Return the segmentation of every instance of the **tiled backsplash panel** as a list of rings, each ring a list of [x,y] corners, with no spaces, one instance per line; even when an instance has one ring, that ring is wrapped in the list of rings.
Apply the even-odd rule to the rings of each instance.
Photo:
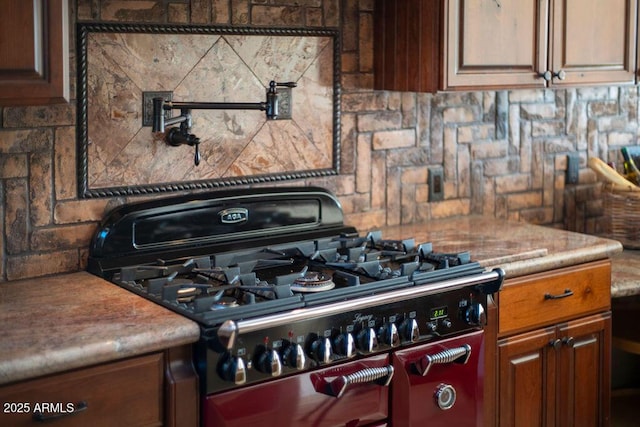
[[[330,171],[334,166],[334,113],[335,97],[334,38],[328,36],[268,34],[231,34],[233,29],[225,29],[224,35],[183,32],[166,34],[157,32],[165,28],[139,26],[140,32],[110,32],[88,31],[86,38],[86,86],[87,112],[86,117],[87,149],[87,185],[92,190],[114,187],[145,186],[152,188],[168,183],[209,182],[221,183],[267,175],[277,178],[313,171]],[[162,133],[153,134],[150,126],[143,126],[143,92],[171,92],[173,101],[264,104],[270,80],[296,83],[297,87],[291,90],[291,119],[268,120],[264,111],[254,110],[192,110],[192,133],[199,137],[202,161],[197,167],[194,163],[194,148],[187,146],[173,147],[166,143]],[[180,114],[174,109],[172,116]]]
[[[339,29],[341,38],[341,112],[340,169],[338,175],[294,180],[286,184],[323,186],[338,194],[348,223],[364,229],[389,224],[409,223],[456,215],[476,214],[541,223],[578,231],[597,232],[602,211],[600,188],[593,173],[585,166],[588,155],[619,163],[619,148],[624,145],[637,145],[640,128],[638,86],[572,88],[564,90],[524,90],[426,94],[373,91],[373,0],[145,0],[69,0],[72,23],[192,25],[268,28]],[[43,107],[5,107],[0,109],[0,281],[45,275],[84,269],[90,238],[99,220],[113,207],[149,196],[119,196],[89,199],[77,198],[76,115],[77,100],[67,104]],[[284,151],[291,161],[300,137],[322,139],[308,133],[326,129],[324,123],[313,123],[315,107],[311,102],[295,109],[306,121],[293,120],[274,130],[267,121],[236,164],[242,174],[259,164],[262,156],[279,156]],[[159,73],[187,69],[183,63],[165,69],[135,70],[141,63],[122,53],[103,66],[123,70],[102,76],[112,87],[125,82],[137,90],[153,76],[160,82]],[[124,164],[136,156],[137,180],[158,180],[158,173],[178,174],[169,167],[153,166],[165,156],[141,151],[120,158]],[[428,167],[441,167],[445,172],[445,201],[428,203]],[[227,51],[236,52],[249,69],[271,52],[270,46],[227,45]],[[578,185],[565,184],[566,154],[578,153],[581,165]],[[285,56],[274,58],[268,69],[293,71],[288,57],[306,55],[303,47],[294,44]],[[110,145],[95,153],[96,165],[117,157],[120,132],[112,132]],[[187,147],[167,148],[159,144],[148,147],[181,155],[183,174],[192,173],[191,153]],[[305,90],[320,90],[327,75],[320,73],[293,90],[293,98],[306,96]],[[291,135],[290,144],[274,155],[267,136],[277,132]],[[261,100],[269,76],[260,70],[249,100]],[[104,177],[95,169],[93,185],[107,185],[109,179],[129,180],[132,176]],[[139,100],[129,106],[129,96],[113,114],[127,116],[127,108],[139,108]],[[194,48],[193,59],[184,61],[190,65],[207,54]],[[309,54],[321,63],[325,58],[312,50]],[[70,77],[71,88],[76,86],[75,69]],[[69,53],[74,67],[75,49]],[[105,121],[112,115],[105,107]],[[215,133],[199,133],[213,138]],[[151,52],[138,52],[143,58]]]

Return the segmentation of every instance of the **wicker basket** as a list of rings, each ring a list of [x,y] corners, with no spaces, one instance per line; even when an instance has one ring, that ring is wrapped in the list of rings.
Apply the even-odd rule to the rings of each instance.
[[[610,238],[620,241],[625,248],[632,249],[640,249],[640,192],[623,191],[614,189],[610,186],[605,185],[603,188],[603,201],[605,225],[605,231]]]

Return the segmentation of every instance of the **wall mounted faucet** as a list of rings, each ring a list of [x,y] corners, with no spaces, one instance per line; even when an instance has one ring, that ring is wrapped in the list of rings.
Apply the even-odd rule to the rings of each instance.
[[[265,102],[250,103],[236,102],[182,102],[168,101],[160,97],[153,98],[153,115],[152,132],[165,132],[165,140],[171,146],[189,145],[195,148],[194,164],[198,166],[201,160],[199,148],[200,139],[190,132],[192,125],[191,110],[195,109],[216,110],[256,110],[265,111],[267,119],[276,120],[279,114],[279,94],[276,88],[281,87],[293,88],[297,86],[295,82],[278,83],[271,80],[268,88]],[[176,109],[180,109],[180,115],[165,119],[165,111],[170,111]],[[173,127],[165,131],[166,127],[176,125],[180,127]]]

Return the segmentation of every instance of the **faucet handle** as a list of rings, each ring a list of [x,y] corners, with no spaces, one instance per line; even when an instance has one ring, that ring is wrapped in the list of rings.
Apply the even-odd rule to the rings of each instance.
[[[276,93],[276,87],[287,87],[292,88],[297,87],[297,83],[293,82],[277,82],[273,80],[269,82],[269,92],[272,93]]]
[[[182,128],[172,127],[166,134],[166,141],[169,145],[174,146],[178,146],[185,145],[194,146],[195,150],[194,158],[194,162],[195,166],[199,165],[201,161],[201,156],[199,148],[200,140],[195,134],[189,134],[186,128]]]
[[[199,138],[195,138],[194,147],[195,147],[194,162],[195,166],[197,166],[200,164],[201,160],[201,156],[199,148],[199,144],[200,142]]]
[[[297,83],[295,82],[278,82],[277,81],[276,86],[281,87],[286,87],[293,88],[297,87]]]

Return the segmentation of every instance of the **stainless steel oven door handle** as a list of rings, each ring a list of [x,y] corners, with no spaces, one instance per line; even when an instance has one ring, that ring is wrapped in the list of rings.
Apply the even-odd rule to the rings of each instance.
[[[426,376],[432,366],[436,364],[444,364],[453,363],[466,364],[470,358],[472,349],[470,345],[464,343],[462,346],[451,349],[447,349],[432,355],[426,355],[413,365],[417,371],[421,376]]]
[[[351,385],[358,384],[364,384],[375,383],[381,386],[388,386],[392,379],[394,371],[393,366],[389,365],[384,367],[366,368],[347,375],[339,376],[330,381],[326,381],[326,387],[316,390],[337,398],[340,398],[347,390]]]

